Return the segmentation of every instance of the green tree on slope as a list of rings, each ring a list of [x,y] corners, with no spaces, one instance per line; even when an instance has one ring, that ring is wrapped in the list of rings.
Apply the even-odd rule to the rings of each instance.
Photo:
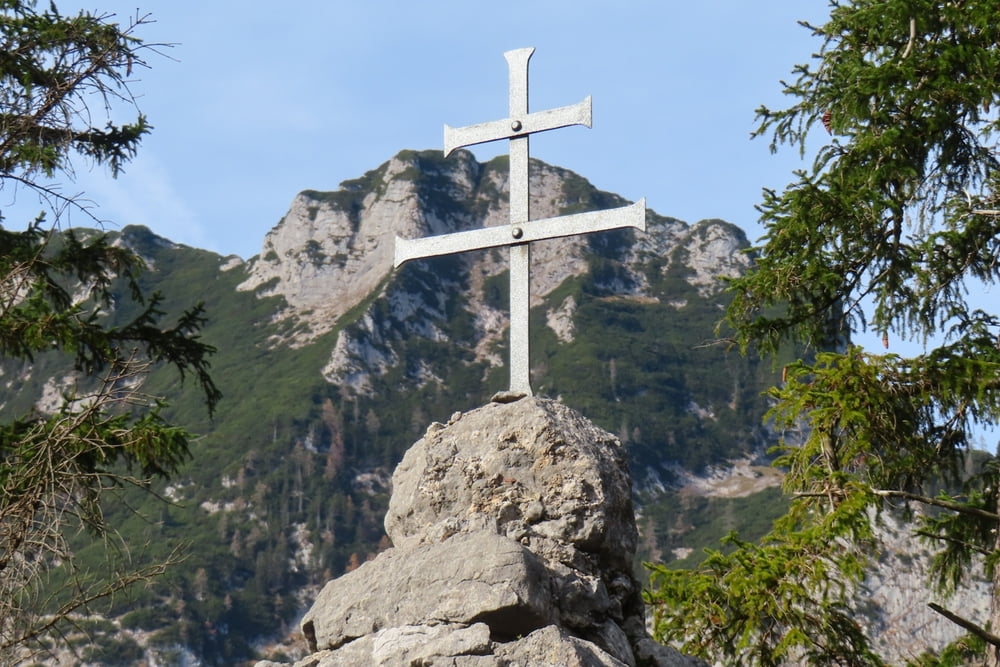
[[[149,126],[141,113],[133,123],[115,124],[112,110],[135,107],[127,82],[134,69],[145,66],[142,56],[149,47],[133,34],[141,19],[125,27],[94,14],[61,15],[53,4],[41,12],[31,0],[0,0],[0,188],[8,202],[20,197],[37,198],[54,220],[17,221],[18,231],[0,219],[0,354],[7,368],[29,372],[32,362],[55,353],[68,360],[65,372],[77,389],[65,389],[50,406],[0,422],[0,657],[0,662],[20,659],[88,605],[162,569],[163,563],[146,568],[129,567],[127,547],[112,548],[114,531],[102,519],[102,499],[124,484],[145,485],[151,477],[170,475],[188,456],[188,433],[161,418],[159,399],[142,392],[142,378],[153,365],[166,364],[195,379],[212,411],[220,395],[208,372],[211,347],[198,340],[203,318],[200,305],[182,312],[175,321],[165,321],[161,295],[142,293],[137,279],[144,265],[140,257],[98,232],[76,232],[59,223],[68,210],[87,215],[86,204],[61,192],[52,179],[72,176],[74,164],[108,167],[115,176],[134,155]],[[109,564],[106,573],[85,572],[78,568],[67,538],[82,528],[107,541]],[[110,316],[124,305],[113,301],[121,286],[136,316],[117,322]],[[58,565],[67,586],[57,592],[47,588],[47,574]]]
[[[660,639],[685,642],[686,649],[731,664],[776,665],[792,657],[812,664],[883,665],[849,605],[855,587],[878,552],[877,526],[887,510],[907,519],[915,552],[927,545],[935,552],[926,602],[970,634],[964,646],[978,646],[988,665],[1000,664],[1000,591],[997,459],[970,457],[970,447],[982,425],[996,425],[1000,410],[1000,306],[975,306],[968,297],[1000,280],[1000,166],[995,145],[1000,99],[1000,6],[990,2],[919,0],[832,0],[829,20],[820,27],[805,25],[823,42],[820,51],[783,86],[792,103],[784,110],[758,109],[759,134],[772,136],[772,148],[787,143],[805,152],[820,144],[813,163],[781,192],[766,191],[760,209],[766,229],[753,271],[732,283],[734,300],[727,314],[742,349],[772,353],[786,341],[810,343],[816,357],[788,366],[786,381],[772,390],[772,420],[781,428],[805,427],[801,438],[783,443],[777,464],[786,467],[791,509],[758,545],[731,538],[729,552],[714,552],[693,572],[654,567],[652,601]],[[979,619],[947,606],[946,594],[976,575],[974,565],[982,565],[993,584],[992,615]],[[846,342],[850,331],[873,331],[889,349],[871,351]],[[904,357],[891,351],[903,339],[919,343],[924,352]],[[954,648],[939,664],[967,651]]]

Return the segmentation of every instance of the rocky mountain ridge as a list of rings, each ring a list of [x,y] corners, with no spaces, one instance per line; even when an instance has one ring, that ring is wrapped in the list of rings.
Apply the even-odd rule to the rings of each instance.
[[[200,435],[192,447],[192,463],[156,491],[169,505],[127,488],[106,512],[125,542],[147,545],[141,556],[153,562],[181,544],[190,545],[185,567],[170,571],[154,585],[119,600],[98,620],[86,651],[92,662],[127,655],[228,665],[258,657],[268,639],[288,633],[311,593],[332,577],[354,570],[389,546],[382,522],[389,500],[389,474],[428,424],[482,405],[507,382],[507,252],[501,249],[416,261],[391,269],[392,239],[506,223],[506,159],[480,164],[466,151],[445,160],[439,151],[403,151],[378,168],[329,192],[303,191],[265,240],[261,254],[246,261],[172,243],[143,227],[125,227],[115,238],[148,260],[150,270],[141,277],[147,290],[163,292],[168,313],[204,300],[208,317],[202,339],[218,348],[211,367],[224,396],[214,419],[169,371],[153,371],[143,390],[169,399],[168,417]],[[765,444],[760,393],[771,374],[754,360],[698,345],[713,334],[727,297],[712,277],[745,267],[745,238],[739,228],[718,220],[691,225],[647,211],[647,233],[619,230],[535,244],[532,265],[532,380],[536,393],[571,406],[618,437],[631,461],[639,489],[669,480],[676,465],[697,468]],[[626,202],[566,170],[532,161],[534,217],[618,207]],[[48,404],[77,381],[54,356],[42,356],[28,368],[4,367],[2,409],[12,415]],[[113,320],[129,317],[127,297],[107,314]]]
[[[131,491],[107,512],[127,540],[148,546],[145,555],[154,560],[180,544],[190,544],[189,559],[155,585],[118,601],[91,639],[94,655],[137,655],[136,636],[149,658],[170,663],[170,656],[226,666],[261,656],[260,646],[291,631],[312,590],[376,557],[389,543],[382,521],[389,504],[389,475],[428,424],[483,405],[506,383],[507,251],[489,250],[413,262],[392,271],[392,241],[506,222],[506,158],[480,164],[466,151],[445,159],[439,151],[403,151],[381,166],[331,192],[304,191],[266,238],[260,255],[244,261],[174,244],[141,227],[126,227],[118,238],[149,260],[146,287],[163,291],[167,310],[204,300],[209,317],[203,338],[218,348],[212,371],[225,396],[213,420],[169,373],[153,373],[145,389],[169,397],[171,418],[201,435],[192,450],[193,463],[157,492],[171,501],[168,506]],[[741,272],[750,260],[745,235],[735,226],[715,219],[689,224],[647,211],[647,233],[622,230],[537,243],[532,249],[532,383],[538,396],[557,399],[618,438],[632,468],[635,500],[641,507],[639,559],[658,553],[669,559],[677,546],[696,552],[732,528],[750,531],[780,509],[770,496],[755,504],[741,497],[714,534],[702,533],[684,501],[670,501],[687,478],[728,460],[755,456],[774,440],[761,421],[767,406],[761,392],[777,379],[769,365],[710,344],[728,298],[717,278]],[[567,170],[532,161],[533,216],[538,217],[615,207],[627,203]],[[38,358],[30,368],[4,368],[2,406],[8,414],[31,409],[73,382],[56,359]],[[123,508],[138,507],[141,519]]]
[[[237,289],[282,297],[288,305],[275,317],[297,323],[286,341],[292,345],[307,344],[335,327],[338,320],[384,286],[392,272],[394,238],[415,238],[474,228],[508,224],[506,157],[480,165],[468,151],[459,151],[445,161],[435,152],[404,151],[358,180],[346,182],[334,193],[300,192],[283,220],[266,236],[261,254],[248,262],[248,277]],[[649,212],[650,233],[633,235],[622,261],[624,271],[607,286],[621,298],[660,301],[643,272],[633,269],[653,261],[661,262],[660,271],[666,274],[674,262],[683,262],[688,275],[684,278],[704,296],[719,292],[719,277],[736,275],[748,266],[749,257],[739,251],[747,245],[740,230],[722,221],[706,221],[693,227]],[[572,172],[534,161],[531,179],[531,210],[534,218],[552,217],[596,204],[603,209],[626,204],[617,196],[595,192]],[[468,309],[477,314],[473,324],[479,341],[474,350],[476,360],[499,366],[502,359],[488,351],[506,327],[506,311],[489,305],[483,291],[487,280],[507,270],[503,251],[477,253],[469,262]],[[588,238],[579,236],[536,242],[533,246],[531,306],[536,306],[568,279],[588,272]],[[433,304],[398,292],[390,303],[393,317],[410,325],[405,333],[440,338],[443,334],[433,323],[445,317],[442,303]],[[370,348],[362,349],[359,340],[341,337],[323,374],[333,383],[351,382],[359,368],[358,360],[368,363],[380,356]],[[576,305],[570,297],[546,314],[564,324]],[[568,336],[566,327],[551,323],[557,336]],[[375,334],[370,320],[363,327],[368,334]],[[669,301],[680,308],[684,300]]]

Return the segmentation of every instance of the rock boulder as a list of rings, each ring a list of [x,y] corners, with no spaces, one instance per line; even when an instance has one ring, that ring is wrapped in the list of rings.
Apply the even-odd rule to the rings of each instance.
[[[637,538],[625,452],[617,439],[576,412],[555,401],[529,397],[510,403],[492,403],[466,414],[456,413],[447,424],[433,423],[397,466],[385,528],[394,546],[356,570],[328,583],[301,623],[313,655],[295,664],[299,667],[343,665],[407,665],[469,667],[528,665],[633,666],[637,665],[686,666],[703,664],[655,643],[646,635],[640,589],[631,571]]]

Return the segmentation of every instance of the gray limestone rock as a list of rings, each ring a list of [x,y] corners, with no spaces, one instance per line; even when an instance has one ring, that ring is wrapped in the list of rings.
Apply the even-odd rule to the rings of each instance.
[[[515,665],[527,667],[555,665],[562,667],[624,667],[629,664],[618,660],[591,642],[577,638],[554,626],[549,626],[538,630],[518,641],[500,645],[493,650],[498,659],[497,665]]]
[[[454,659],[468,657],[473,659],[467,664],[496,664],[488,662],[491,648],[489,627],[482,623],[469,626],[449,624],[405,626],[388,628],[355,640],[336,649],[323,651],[313,656],[315,667],[329,667],[344,665],[355,665],[376,666],[456,664]]]
[[[301,623],[311,650],[333,649],[361,637],[394,627],[440,623],[471,624],[485,620],[494,636],[523,635],[558,619],[549,587],[539,584],[546,581],[546,571],[540,559],[516,542],[495,534],[477,532],[459,535],[439,544],[421,545],[409,550],[391,549],[353,571],[328,583]]]
[[[301,624],[313,655],[296,663],[296,667],[330,667],[334,665],[414,665],[442,667],[502,667],[546,665],[601,667],[692,667],[703,664],[653,642],[646,634],[639,586],[631,571],[637,536],[631,500],[631,484],[623,448],[616,438],[567,407],[550,400],[526,397],[512,402],[496,402],[431,427],[407,453],[393,476],[393,491],[384,526],[395,547],[325,586]]]
[[[386,531],[395,546],[434,542],[452,533],[488,529],[522,542],[540,556],[583,570],[606,567],[630,570],[637,538],[625,452],[618,439],[569,408],[555,401],[528,397],[512,403],[492,403],[454,419],[447,425],[432,425],[421,440],[408,450],[393,476],[393,492],[385,521]]]

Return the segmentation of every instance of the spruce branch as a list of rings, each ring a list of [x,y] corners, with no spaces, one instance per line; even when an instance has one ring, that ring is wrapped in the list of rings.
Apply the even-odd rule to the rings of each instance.
[[[1000,647],[1000,637],[989,632],[989,631],[962,617],[936,603],[930,602],[928,607],[969,632],[975,635],[984,641],[994,646]]]
[[[900,498],[947,509],[960,513],[992,521],[1000,521],[1000,514],[955,502],[906,491],[887,489],[867,489],[874,495],[886,498]],[[840,497],[844,495],[843,491],[832,489],[819,492],[797,492],[792,494],[792,498],[810,498],[835,496]]]

